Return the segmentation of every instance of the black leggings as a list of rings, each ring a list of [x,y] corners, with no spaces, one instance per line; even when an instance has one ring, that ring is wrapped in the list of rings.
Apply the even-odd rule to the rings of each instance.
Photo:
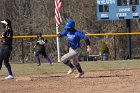
[[[44,56],[45,58],[47,55],[47,54],[45,50],[46,49],[41,49],[37,51],[35,55],[35,56],[39,56],[40,54]]]
[[[38,45],[36,48],[36,52],[35,56],[39,56],[40,54],[44,56],[45,58],[47,55],[46,50],[44,45]]]
[[[0,71],[2,67],[2,63],[4,60],[4,63],[7,68],[11,67],[9,63],[9,58],[11,53],[11,49],[8,47],[3,47],[5,48],[0,48]]]

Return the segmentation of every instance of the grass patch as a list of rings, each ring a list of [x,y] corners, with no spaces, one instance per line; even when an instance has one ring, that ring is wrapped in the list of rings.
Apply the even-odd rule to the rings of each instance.
[[[28,64],[30,63],[26,64],[11,64],[14,75],[18,76],[19,75],[35,75],[42,74],[57,73],[62,73],[67,72],[68,68],[67,66],[66,66],[62,63],[56,63],[52,66],[50,66],[50,65],[46,63],[42,63],[42,65],[41,66],[37,66],[37,64],[35,63]],[[121,60],[119,61],[95,61],[89,62],[91,61],[85,62],[80,62],[82,67],[84,71],[88,72],[91,71],[106,70],[111,70],[126,69],[140,69],[140,60]],[[3,75],[7,75],[7,72],[5,67],[3,64],[3,67],[0,73],[1,77]]]

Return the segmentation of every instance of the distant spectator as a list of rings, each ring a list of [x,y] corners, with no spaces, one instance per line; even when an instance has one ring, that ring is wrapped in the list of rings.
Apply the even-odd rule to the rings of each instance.
[[[104,41],[101,45],[100,49],[100,53],[99,53],[101,57],[102,62],[103,61],[108,60],[109,56],[109,49],[106,43]]]

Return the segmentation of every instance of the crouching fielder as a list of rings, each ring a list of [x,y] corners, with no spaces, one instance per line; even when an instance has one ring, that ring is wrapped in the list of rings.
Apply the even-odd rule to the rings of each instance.
[[[41,64],[39,55],[43,55],[46,60],[47,60],[49,64],[53,64],[50,58],[46,52],[45,43],[47,43],[47,39],[45,40],[43,39],[45,38],[43,38],[41,33],[40,32],[38,36],[37,34],[37,41],[35,46],[34,47],[34,52],[36,59],[38,63],[38,66],[42,65]]]
[[[80,47],[80,40],[83,39],[84,39],[87,45],[87,52],[90,52],[91,51],[89,38],[82,33],[75,29],[75,22],[73,20],[68,20],[66,23],[65,27],[64,25],[64,31],[63,31],[57,35],[59,36],[57,37],[61,37],[66,36],[68,42],[70,47],[69,48],[69,52],[62,56],[61,61],[70,68],[68,72],[66,73],[69,74],[74,73],[72,72],[76,69],[75,68],[78,70],[78,74],[74,77],[78,78],[81,77],[84,73],[81,67],[79,61],[78,63],[78,58],[82,51],[82,49]]]

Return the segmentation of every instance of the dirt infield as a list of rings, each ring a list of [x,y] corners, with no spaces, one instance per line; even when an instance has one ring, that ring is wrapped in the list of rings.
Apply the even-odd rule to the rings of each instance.
[[[108,71],[104,71],[86,72],[85,75],[81,78],[74,78],[74,74],[70,75],[71,76],[66,76],[65,73],[51,74],[42,75],[38,76],[25,76],[15,77],[15,79],[11,80],[4,80],[2,76],[0,79],[0,93],[140,93],[140,69],[136,69],[138,70],[122,70]]]

